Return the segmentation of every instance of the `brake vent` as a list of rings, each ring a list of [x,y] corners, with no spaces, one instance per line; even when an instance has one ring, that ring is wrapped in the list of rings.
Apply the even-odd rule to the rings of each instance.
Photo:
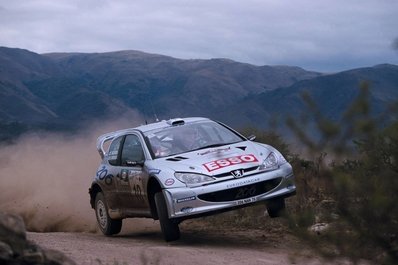
[[[177,157],[169,158],[165,160],[176,162],[181,161],[189,158],[178,156]]]

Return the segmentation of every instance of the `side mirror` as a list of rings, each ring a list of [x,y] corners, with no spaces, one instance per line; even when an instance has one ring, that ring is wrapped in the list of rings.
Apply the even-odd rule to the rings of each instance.
[[[248,140],[253,141],[257,138],[256,137],[255,135],[251,135],[247,137]]]

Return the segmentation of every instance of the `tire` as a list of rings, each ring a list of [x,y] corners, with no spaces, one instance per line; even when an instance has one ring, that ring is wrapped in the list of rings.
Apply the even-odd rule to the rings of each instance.
[[[122,220],[120,219],[111,219],[108,213],[108,208],[102,192],[98,192],[96,195],[95,200],[95,210],[97,222],[102,233],[107,236],[117,234],[121,231],[122,225]]]
[[[284,215],[285,211],[285,199],[283,198],[278,198],[267,201],[266,200],[266,204],[268,215],[272,218],[280,217]]]
[[[158,215],[160,223],[162,233],[166,242],[177,240],[180,238],[180,232],[179,228],[178,223],[177,221],[169,218],[168,215],[166,202],[162,192],[159,192],[155,194],[155,202]]]

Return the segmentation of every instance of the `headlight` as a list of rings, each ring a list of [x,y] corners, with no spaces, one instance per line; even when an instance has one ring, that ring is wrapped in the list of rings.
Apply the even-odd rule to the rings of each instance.
[[[286,160],[280,153],[277,153],[271,152],[263,162],[260,166],[260,170],[264,170],[268,171],[277,169],[281,165],[288,162]]]
[[[280,165],[284,164],[288,162],[284,157],[283,155],[279,153],[278,155],[279,165]]]
[[[207,182],[213,181],[214,179],[212,177],[200,174],[192,173],[176,172],[174,175],[178,180],[186,184],[187,185],[193,185],[202,183]]]

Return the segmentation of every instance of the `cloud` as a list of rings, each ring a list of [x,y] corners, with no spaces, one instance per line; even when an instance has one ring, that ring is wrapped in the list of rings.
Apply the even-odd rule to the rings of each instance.
[[[392,43],[392,45],[393,49],[398,50],[398,37],[394,39]]]
[[[396,36],[398,2],[393,0],[369,1],[344,1],[340,0],[312,1],[308,0],[296,1],[247,0],[249,1],[209,0],[197,1],[191,0],[149,1],[65,0],[57,1],[45,0],[28,2],[20,0],[10,1],[0,0],[0,32],[1,42],[4,46],[25,48],[38,52],[64,51],[69,52],[96,52],[132,49],[184,58],[206,58],[222,57],[259,65],[270,64],[282,64],[303,66],[315,69],[317,66],[336,68],[365,63],[372,64],[387,62],[397,62],[396,54],[391,50],[391,42]]]

